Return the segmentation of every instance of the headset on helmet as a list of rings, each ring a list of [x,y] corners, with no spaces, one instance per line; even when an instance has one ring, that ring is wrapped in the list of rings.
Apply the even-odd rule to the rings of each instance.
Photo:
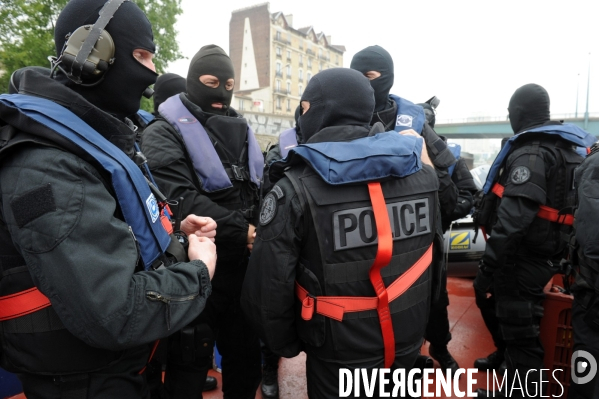
[[[127,0],[108,0],[99,13],[99,17],[93,25],[85,25],[68,34],[61,53],[58,57],[49,57],[52,67],[52,76],[56,68],[60,70],[72,81],[83,86],[95,86],[101,82],[105,73],[114,62],[115,44],[109,33],[104,29],[120,6]],[[68,66],[69,72],[65,71],[64,66]],[[83,83],[83,78],[87,81],[92,83]]]

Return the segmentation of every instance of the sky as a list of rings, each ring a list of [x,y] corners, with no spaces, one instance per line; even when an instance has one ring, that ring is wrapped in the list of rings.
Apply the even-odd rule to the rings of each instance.
[[[389,51],[394,61],[394,85],[391,92],[416,103],[437,96],[441,101],[437,111],[437,122],[476,117],[496,117],[505,120],[510,97],[517,88],[528,83],[538,83],[548,91],[551,101],[551,115],[575,114],[578,101],[578,116],[583,116],[587,103],[587,81],[590,87],[588,104],[589,114],[599,116],[599,14],[597,0],[532,0],[508,1],[432,0],[423,1],[387,0],[370,0],[361,4],[355,1],[306,0],[294,1],[271,0],[270,13],[281,11],[285,14],[293,14],[293,28],[313,26],[316,31],[332,36],[332,44],[345,45],[344,67],[349,67],[353,54],[368,46],[377,44]],[[229,51],[229,24],[232,11],[262,3],[250,0],[232,0],[208,3],[198,0],[182,0],[182,12],[176,25],[180,50],[186,58],[170,64],[166,71],[186,76],[190,59],[205,44],[216,44]]]

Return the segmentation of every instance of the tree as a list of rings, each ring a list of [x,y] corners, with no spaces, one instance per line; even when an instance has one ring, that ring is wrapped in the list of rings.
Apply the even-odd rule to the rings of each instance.
[[[60,12],[69,0],[0,0],[0,57],[0,93],[8,91],[8,84],[12,71],[27,66],[49,66],[48,56],[55,55],[54,34],[54,24]],[[183,56],[179,50],[174,25],[178,16],[182,13],[181,0],[133,0],[145,12],[152,25],[156,47],[155,65],[158,73],[163,73],[169,62],[179,59]],[[142,108],[151,110],[150,102],[144,100]]]

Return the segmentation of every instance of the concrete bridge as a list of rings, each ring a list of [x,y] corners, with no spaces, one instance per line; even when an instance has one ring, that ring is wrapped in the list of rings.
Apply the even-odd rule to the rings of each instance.
[[[435,131],[439,134],[451,138],[499,138],[514,135],[507,117],[500,121],[499,118],[480,117],[482,118],[469,118],[461,120],[439,120],[435,126]],[[599,114],[591,114],[586,121],[584,116],[578,117],[571,115],[551,115],[551,120],[562,120],[566,123],[570,123],[576,125],[599,138]]]

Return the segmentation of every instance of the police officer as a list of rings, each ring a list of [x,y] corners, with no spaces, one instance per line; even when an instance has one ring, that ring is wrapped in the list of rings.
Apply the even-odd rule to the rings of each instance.
[[[251,247],[253,243],[259,197],[259,188],[264,166],[264,159],[253,133],[246,122],[230,105],[235,81],[233,65],[227,54],[218,46],[208,45],[201,48],[191,61],[187,77],[186,92],[169,98],[159,106],[159,118],[147,128],[142,136],[142,148],[148,158],[148,163],[157,182],[170,197],[182,201],[172,209],[175,214],[185,215],[200,211],[218,221],[218,271],[213,282],[213,294],[203,314],[189,326],[170,338],[165,384],[166,391],[174,398],[199,398],[207,373],[212,365],[211,357],[214,339],[223,358],[223,392],[225,398],[253,398],[260,382],[260,350],[258,337],[249,327],[239,307],[239,298]]]
[[[595,140],[577,126],[550,121],[549,96],[544,88],[535,84],[527,84],[517,89],[511,98],[508,107],[510,123],[515,135],[507,141],[491,167],[484,189],[483,203],[477,211],[476,220],[490,234],[474,285],[477,303],[498,350],[487,358],[477,360],[475,366],[484,369],[497,368],[505,358],[508,374],[507,386],[511,386],[517,373],[525,389],[512,392],[513,395],[534,395],[535,389],[545,393],[546,387],[538,387],[539,381],[548,381],[548,376],[542,376],[544,351],[539,340],[539,325],[543,312],[544,287],[558,270],[559,262],[564,255],[567,243],[563,238],[571,229],[572,221],[571,208],[574,203],[573,176],[575,167],[583,160],[576,152],[574,146],[587,146]]]
[[[361,74],[350,69],[334,68],[319,73],[312,78],[301,98],[302,114],[298,120],[305,143],[291,149],[285,161],[271,164],[270,175],[277,183],[263,200],[257,237],[244,284],[242,306],[263,340],[274,352],[286,357],[293,357],[303,350],[307,355],[308,396],[312,398],[339,397],[339,368],[365,368],[386,367],[410,369],[418,356],[426,323],[431,286],[432,241],[440,233],[436,197],[438,183],[433,168],[422,164],[427,157],[419,158],[424,147],[420,137],[387,133],[370,136],[369,123],[374,105],[373,90]],[[361,297],[367,304],[354,309],[340,297]],[[401,297],[395,291],[401,284],[407,290]],[[414,274],[405,271],[415,263]],[[345,162],[335,163],[341,156]]]
[[[211,289],[210,280],[215,266],[214,220],[190,215],[181,224],[181,229],[189,234],[189,262],[176,261],[186,255],[183,246],[166,231],[171,225],[160,213],[162,198],[157,191],[152,192],[143,173],[133,161],[142,157],[134,151],[135,134],[127,117],[137,111],[143,91],[157,79],[152,61],[154,46],[151,25],[141,10],[132,2],[96,0],[71,0],[55,21],[56,58],[52,70],[26,69],[13,74],[12,85],[19,94],[0,96],[0,269],[0,339],[2,343],[1,366],[19,376],[27,398],[147,398],[148,391],[142,371],[150,356],[155,341],[188,324],[202,311]],[[89,56],[92,49],[113,42],[114,46],[102,49]]]
[[[186,79],[177,74],[171,73],[165,73],[158,77],[154,86],[153,104],[154,106],[154,116],[158,116],[159,112],[158,110],[160,105],[169,98],[175,95],[186,92]]]
[[[439,297],[432,304],[425,337],[430,343],[429,352],[439,363],[442,369],[451,369],[453,374],[458,370],[459,366],[457,362],[449,352],[447,346],[452,336],[451,336],[447,309],[449,305],[449,300],[447,288],[446,264],[440,277]],[[442,227],[444,233],[448,230],[452,222],[468,215],[473,207],[473,195],[478,191],[465,160],[461,155],[461,147],[453,142],[447,146],[457,160],[455,164],[450,166],[448,170],[452,181],[458,190],[458,197],[453,213],[442,215]],[[436,120],[436,108],[440,101],[434,97],[424,103],[418,103],[423,108],[429,127],[434,128]]]
[[[572,287],[574,298],[572,310],[572,322],[574,337],[574,353],[584,351],[591,355],[595,361],[599,360],[599,260],[597,254],[597,242],[598,238],[597,219],[599,207],[598,196],[593,194],[596,190],[597,184],[597,171],[599,167],[599,147],[596,143],[584,162],[576,169],[575,180],[578,202],[577,202],[574,225],[577,251],[571,259],[575,259],[576,271],[575,283]],[[578,379],[572,381],[569,390],[569,399],[590,399],[599,396],[599,378],[592,376],[592,365],[587,356],[579,356],[580,361],[586,361],[590,365],[588,374],[580,375]]]
[[[374,45],[357,52],[352,59],[350,67],[359,71],[369,79],[375,94],[375,105],[370,124],[382,123],[385,131],[394,130],[398,132],[411,129],[422,135],[439,179],[439,199],[444,228],[449,228],[458,200],[458,189],[452,179],[449,168],[455,167],[456,159],[445,142],[433,129],[427,121],[422,107],[395,95],[389,94],[394,82],[394,64],[391,56],[382,46]],[[436,331],[431,331],[429,352],[433,358],[438,361],[442,370],[450,369],[455,371],[459,366],[447,349],[447,344],[451,338],[448,323],[445,327]],[[440,291],[436,293],[434,302],[439,304],[441,308],[446,307],[445,299],[441,297],[446,278],[444,267],[439,267],[441,274],[435,277],[436,285]],[[444,264],[443,248],[439,246],[439,252],[435,253],[435,262]]]

